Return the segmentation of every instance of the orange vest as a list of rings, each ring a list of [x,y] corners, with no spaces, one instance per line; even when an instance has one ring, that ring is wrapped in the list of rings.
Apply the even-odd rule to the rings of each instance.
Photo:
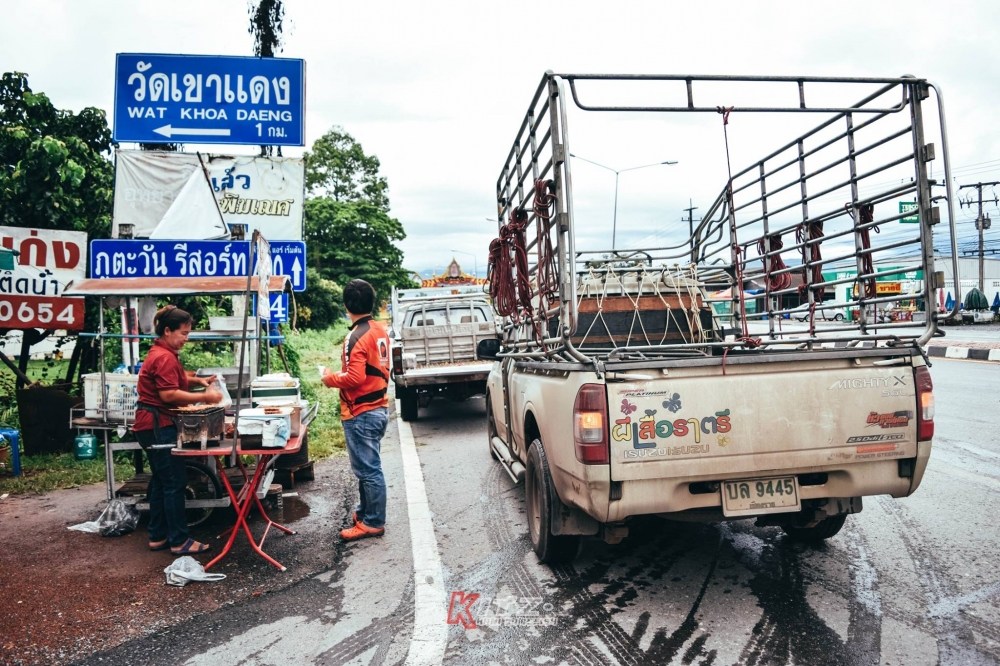
[[[341,371],[328,376],[327,385],[340,389],[341,409],[341,420],[347,420],[370,410],[388,405],[388,382],[390,374],[390,340],[385,327],[369,316],[355,321],[344,341],[341,360]]]

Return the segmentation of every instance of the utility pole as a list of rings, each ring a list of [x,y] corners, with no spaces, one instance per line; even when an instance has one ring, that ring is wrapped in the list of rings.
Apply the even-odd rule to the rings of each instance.
[[[693,211],[698,207],[694,207],[690,198],[689,199],[689,207],[682,210],[688,213],[687,219],[689,227],[689,243],[691,247],[692,255],[691,260],[693,264],[697,259],[697,244],[695,243],[693,229]]]
[[[978,261],[979,277],[978,286],[980,291],[985,293],[984,246],[984,231],[990,228],[991,224],[989,216],[983,214],[983,198],[982,191],[984,187],[989,187],[1000,185],[999,181],[962,185],[959,190],[975,188],[977,190],[978,208],[978,212],[976,220],[976,226],[978,233]],[[973,202],[960,201],[960,205],[965,206],[971,206]],[[994,205],[998,202],[994,197]]]

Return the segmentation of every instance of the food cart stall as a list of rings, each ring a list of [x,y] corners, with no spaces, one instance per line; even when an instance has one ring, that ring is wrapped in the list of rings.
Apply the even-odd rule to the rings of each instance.
[[[262,290],[259,277],[181,277],[159,278],[148,277],[87,279],[70,282],[65,291],[66,295],[99,297],[101,301],[99,332],[85,335],[96,339],[100,355],[100,371],[84,377],[85,407],[72,409],[70,426],[80,431],[100,434],[104,447],[108,501],[118,497],[132,497],[140,510],[149,509],[144,499],[148,475],[142,474],[140,447],[137,441],[124,441],[134,420],[137,399],[136,386],[137,374],[107,372],[105,365],[105,344],[107,340],[155,338],[135,331],[108,333],[104,319],[106,301],[113,298],[128,304],[140,298],[202,295],[235,296],[281,291],[289,287],[287,277],[271,275]],[[204,454],[187,458],[188,482],[186,504],[189,524],[195,525],[205,521],[216,507],[229,506],[232,502],[229,486],[241,487],[251,480],[236,457],[239,443],[234,421],[242,408],[252,406],[243,389],[251,385],[262,367],[270,367],[269,359],[260,359],[261,355],[269,353],[269,342],[280,337],[259,333],[261,326],[256,318],[245,311],[240,331],[193,331],[188,340],[192,342],[239,342],[238,362],[232,373],[225,373],[227,383],[234,382],[232,414],[221,419],[207,412],[201,420],[195,419],[183,430],[193,430],[192,440],[201,440],[201,449],[213,449],[212,455]],[[114,451],[136,451],[136,476],[117,489],[114,467]],[[254,489],[265,493],[273,474],[274,456],[267,459],[272,468],[268,476],[260,478]],[[134,369],[137,359],[128,359]]]

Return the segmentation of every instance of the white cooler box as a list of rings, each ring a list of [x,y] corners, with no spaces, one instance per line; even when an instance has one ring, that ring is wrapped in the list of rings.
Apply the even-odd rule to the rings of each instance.
[[[270,410],[279,409],[278,414],[288,414],[290,418],[290,436],[294,437],[299,436],[301,428],[301,418],[302,414],[308,411],[308,401],[304,400],[298,401],[291,400],[287,398],[268,398],[255,401],[254,407],[265,410],[265,415]]]
[[[261,448],[284,448],[291,433],[291,408],[282,411],[285,413],[265,413],[264,408],[247,408],[240,411],[237,418],[236,428],[241,440],[241,446],[245,448],[256,448],[258,441]]]

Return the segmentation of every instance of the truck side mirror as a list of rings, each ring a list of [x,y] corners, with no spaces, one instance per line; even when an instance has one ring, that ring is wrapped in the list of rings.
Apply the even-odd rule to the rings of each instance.
[[[478,341],[476,349],[476,355],[478,359],[487,360],[496,360],[501,347],[499,339],[493,338],[488,338]]]

